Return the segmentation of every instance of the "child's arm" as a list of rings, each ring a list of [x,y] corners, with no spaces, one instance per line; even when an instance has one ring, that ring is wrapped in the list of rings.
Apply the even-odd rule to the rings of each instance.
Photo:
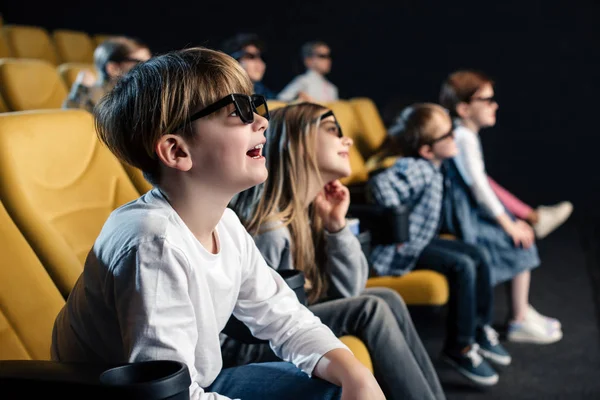
[[[326,265],[318,267],[326,268],[330,282],[328,297],[333,299],[340,298],[358,296],[365,288],[369,270],[367,261],[359,241],[346,224],[346,217],[350,203],[350,194],[348,188],[337,180],[327,184],[322,192],[318,194],[313,203],[314,210],[322,219],[325,228],[324,232]]]
[[[241,288],[237,303],[234,309],[234,315],[248,326],[255,337],[269,341],[274,352],[282,359],[293,363],[309,375],[314,374],[335,384],[344,384],[343,390],[352,390],[352,385],[362,385],[374,378],[370,373],[317,317],[299,302],[295,294],[288,286],[278,273],[267,266],[250,236],[244,232],[246,236],[243,254],[243,271]],[[353,383],[351,377],[355,378],[357,382]],[[380,398],[376,396],[369,398]]]
[[[465,134],[458,137],[457,144],[459,147],[459,155],[457,158],[457,166],[459,170],[463,169],[465,174],[470,178],[471,182],[468,183],[474,196],[478,203],[488,210],[507,234],[512,238],[515,245],[517,246],[521,245],[526,248],[530,247],[533,243],[534,237],[533,230],[525,224],[513,221],[496,195],[490,185],[486,172],[481,148],[476,136],[472,134]]]
[[[163,359],[182,361],[188,366],[191,378],[190,395],[191,400],[225,400],[229,398],[215,393],[205,393],[198,383],[204,379],[205,371],[196,369],[197,344],[199,332],[198,323],[189,293],[188,283],[189,265],[183,253],[163,239],[142,243],[124,255],[113,272],[114,280],[106,283],[105,292],[108,304],[114,304],[123,340],[124,358],[129,362]],[[220,354],[205,354],[207,360]],[[219,346],[217,338],[214,346]]]

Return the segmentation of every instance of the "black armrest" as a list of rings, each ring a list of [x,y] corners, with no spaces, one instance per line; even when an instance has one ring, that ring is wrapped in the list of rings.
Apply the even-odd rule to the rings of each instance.
[[[348,217],[352,218],[356,218],[360,220],[360,231],[370,231],[372,245],[382,245],[403,243],[409,241],[409,209],[403,206],[395,207],[387,207],[369,204],[351,204],[348,211]]]
[[[247,344],[257,344],[268,343],[268,341],[259,339],[254,337],[247,326],[232,315],[222,332],[232,338]],[[277,271],[284,279],[288,285],[295,293],[301,303],[307,305],[304,287],[305,280],[303,272],[296,270],[283,270],[281,271]]]
[[[164,360],[107,365],[80,363],[67,363],[51,361],[17,360],[2,360],[0,364],[0,387],[2,398],[10,399],[17,398],[39,398],[41,393],[43,398],[76,399],[132,399],[161,400],[165,399],[189,400],[189,388],[191,381],[188,368],[184,363]]]

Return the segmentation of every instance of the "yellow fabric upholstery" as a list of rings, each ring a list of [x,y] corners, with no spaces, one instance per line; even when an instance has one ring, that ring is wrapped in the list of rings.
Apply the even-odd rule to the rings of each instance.
[[[274,100],[268,100],[267,103],[268,108],[270,111],[287,106],[289,104],[287,103],[282,101]]]
[[[373,373],[373,368],[372,361],[367,348],[361,340],[354,336],[344,336],[339,338],[354,354],[357,359],[366,367]]]
[[[9,111],[4,101],[0,95],[0,113],[7,112]]]
[[[354,109],[358,120],[360,124],[360,134],[355,138],[355,143],[362,156],[367,159],[377,152],[380,147],[383,143],[387,133],[386,129],[378,109],[373,101],[370,98],[363,97],[350,99],[350,102]]]
[[[12,53],[9,46],[5,36],[2,30],[0,30],[0,58],[4,58],[11,57]]]
[[[370,278],[367,282],[367,287],[386,287],[394,290],[402,296],[407,305],[414,305],[440,306],[447,303],[449,295],[449,288],[446,278],[441,274],[437,272],[428,270],[416,270],[401,276],[386,276]]]
[[[42,265],[23,236],[9,216],[4,207],[0,203],[0,251],[3,257],[0,266],[0,360],[17,359],[26,359],[49,360],[52,328],[56,316],[64,304],[64,300]]]
[[[396,156],[390,156],[382,158],[380,154],[375,154],[368,159],[366,163],[366,167],[369,174],[370,174],[380,169],[386,169],[394,165],[394,163],[400,158]]]
[[[360,132],[360,125],[353,107],[349,101],[345,100],[335,101],[324,105],[333,111],[337,120],[341,127],[344,135],[355,140]],[[345,185],[354,184],[358,184],[366,182],[368,178],[368,173],[366,168],[365,161],[357,147],[354,144],[349,151],[349,156],[352,172],[350,176],[341,180]]]
[[[53,64],[41,60],[8,58],[0,60],[0,92],[10,111],[17,111],[61,108],[63,102],[67,96],[67,88]]]
[[[132,182],[134,186],[141,195],[152,189],[152,184],[145,179],[141,170],[125,163],[122,163],[123,166],[127,174]]]
[[[54,43],[61,63],[93,63],[93,55],[95,47],[93,40],[87,33],[81,31],[63,30],[54,30],[53,35]]]
[[[60,76],[68,89],[69,90],[73,85],[80,71],[88,69],[97,79],[97,73],[95,69],[94,64],[90,63],[64,63],[59,65],[57,69]]]
[[[3,28],[4,33],[7,40],[13,56],[19,58],[30,58],[44,60],[54,65],[58,65],[58,58],[55,47],[47,30],[41,27],[20,25],[5,25]]]
[[[97,139],[92,115],[85,110],[41,110],[37,111],[0,114],[0,195],[7,210],[36,253],[63,296],[67,296],[80,274],[86,257],[109,214],[117,207],[139,196],[121,164]]]

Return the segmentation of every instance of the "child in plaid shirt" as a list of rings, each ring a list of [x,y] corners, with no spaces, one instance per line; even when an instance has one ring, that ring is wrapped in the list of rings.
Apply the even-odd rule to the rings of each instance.
[[[404,244],[375,246],[371,255],[373,267],[379,275],[402,275],[414,269],[428,269],[438,271],[447,277],[450,288],[450,296],[446,340],[443,352],[443,359],[467,378],[480,385],[491,386],[498,382],[499,376],[488,361],[505,366],[510,364],[511,357],[498,341],[498,335],[490,325],[493,308],[490,268],[486,253],[474,246],[457,240],[448,240],[437,238],[443,194],[443,177],[440,168],[443,161],[456,155],[457,149],[453,136],[452,122],[446,110],[437,104],[421,103],[404,109],[396,124],[389,130],[387,139],[382,147],[386,156],[401,156],[393,166],[372,176],[369,181],[369,193],[373,202],[389,207],[407,205],[412,208],[409,223],[410,240]]]

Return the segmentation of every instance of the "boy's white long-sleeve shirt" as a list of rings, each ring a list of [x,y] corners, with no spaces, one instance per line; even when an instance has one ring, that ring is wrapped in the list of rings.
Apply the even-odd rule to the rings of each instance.
[[[186,363],[191,373],[190,399],[225,399],[221,395],[204,391],[217,377],[222,367],[219,335],[232,313],[249,326],[256,337],[269,340],[275,353],[285,360],[293,363],[310,375],[320,358],[328,351],[339,348],[347,349],[319,319],[297,301],[296,296],[277,272],[267,266],[250,236],[232,211],[226,210],[216,228],[219,252],[213,255],[201,245],[159,190],[154,189],[138,199],[119,208],[110,215],[87,258],[83,272],[56,321],[53,334],[52,358],[60,361],[83,362],[134,362],[160,359],[177,360]]]

